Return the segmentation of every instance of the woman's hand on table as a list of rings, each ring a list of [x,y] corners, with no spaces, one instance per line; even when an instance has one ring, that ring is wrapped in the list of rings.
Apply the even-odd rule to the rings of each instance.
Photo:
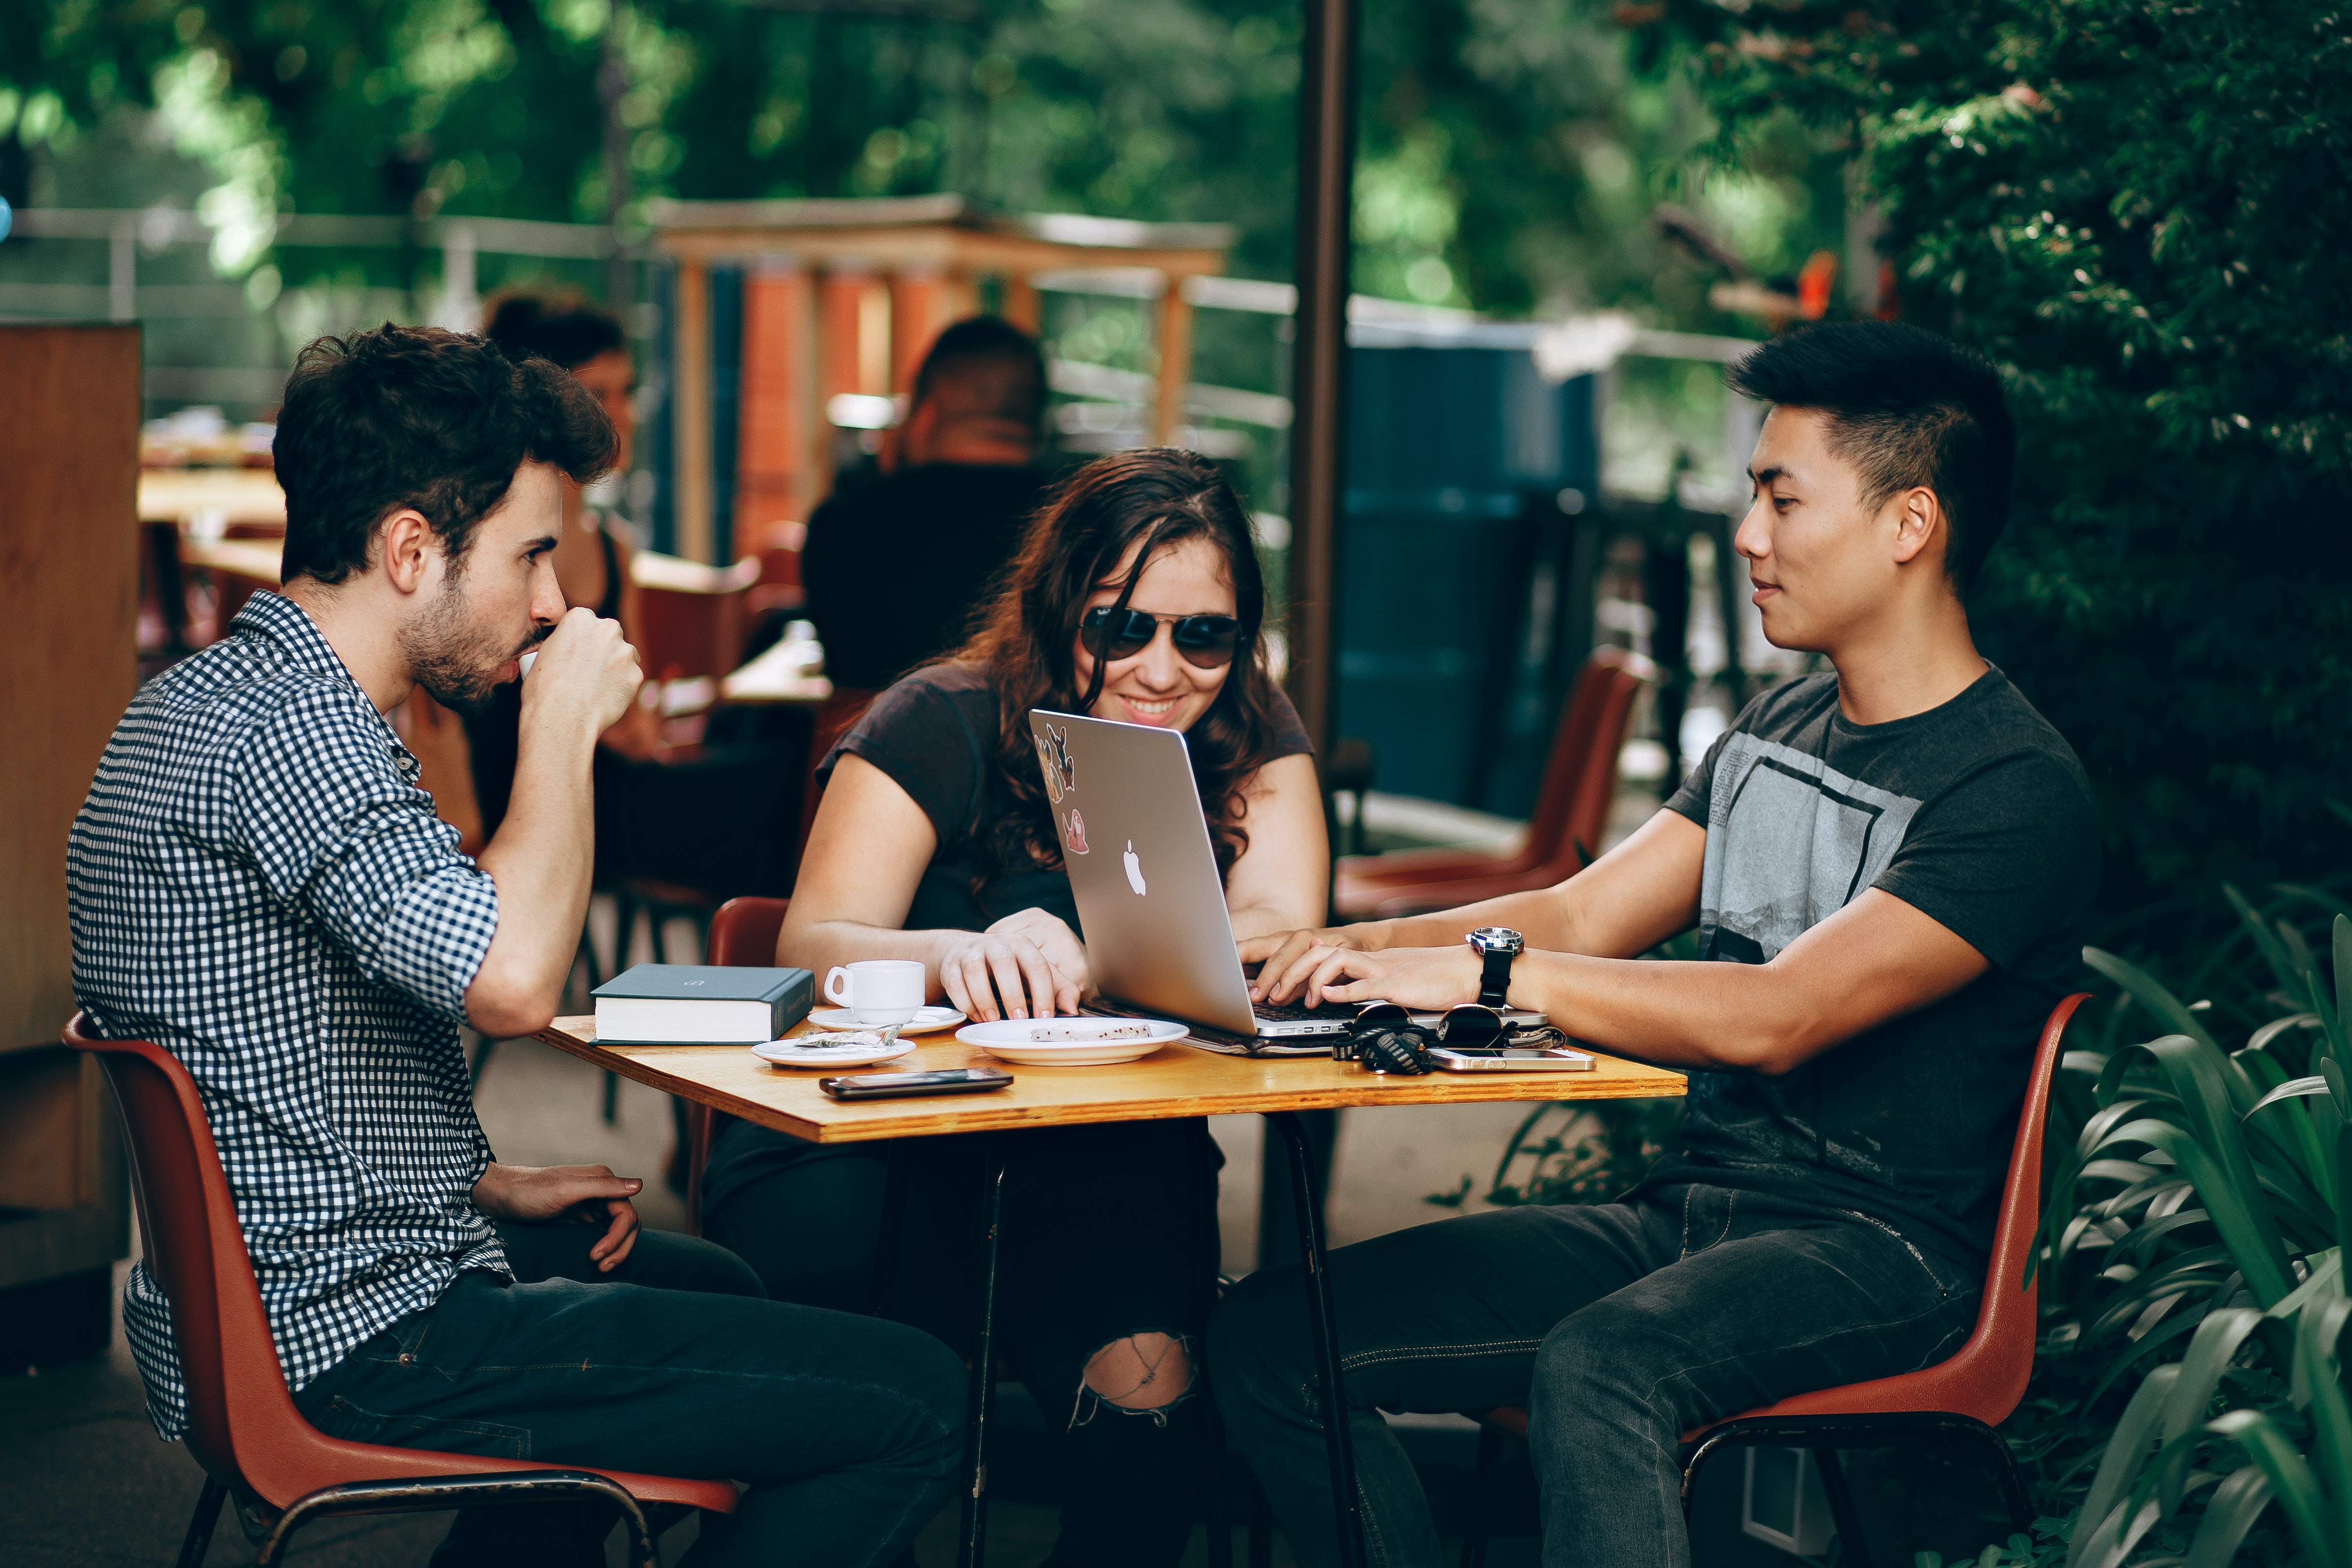
[[[539,1224],[561,1220],[606,1227],[605,1234],[593,1245],[589,1255],[607,1273],[623,1262],[633,1249],[641,1222],[631,1200],[643,1188],[642,1179],[618,1177],[604,1165],[550,1167],[528,1167],[491,1163],[471,1192],[475,1204],[492,1218]]]
[[[941,986],[956,1009],[977,1021],[1075,1014],[1091,982],[1085,952],[1075,933],[1058,916],[1030,907],[1001,919],[981,933],[957,933],[939,959]]]
[[[1478,999],[1483,960],[1465,946],[1421,948],[1389,948],[1370,953],[1319,942],[1297,957],[1271,988],[1268,998],[1278,1003],[1297,999],[1312,1008],[1327,1002],[1348,1004],[1386,999],[1413,1010],[1439,1010]]]
[[[1248,985],[1252,1001],[1288,1002],[1332,950],[1358,947],[1359,926],[1283,931],[1241,939],[1236,946],[1244,968],[1255,970]]]

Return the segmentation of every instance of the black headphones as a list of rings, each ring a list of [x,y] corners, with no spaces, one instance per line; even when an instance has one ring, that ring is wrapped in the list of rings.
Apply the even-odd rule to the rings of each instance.
[[[1365,1004],[1351,1023],[1349,1036],[1333,1049],[1336,1057],[1360,1061],[1367,1070],[1381,1074],[1422,1075],[1436,1070],[1428,1053],[1433,1046],[1448,1045],[1459,1048],[1491,1048],[1504,1043],[1507,1030],[1496,1009],[1474,1003],[1451,1008],[1435,1026],[1416,1023],[1402,1006],[1383,1000]]]

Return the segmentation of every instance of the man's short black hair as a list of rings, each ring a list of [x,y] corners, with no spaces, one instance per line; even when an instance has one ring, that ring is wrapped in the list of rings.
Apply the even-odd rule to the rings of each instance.
[[[575,294],[518,290],[495,296],[488,303],[483,335],[514,359],[541,357],[570,371],[602,355],[626,350],[628,340],[619,318],[603,307]]]
[[[1045,363],[1036,340],[1014,325],[997,316],[977,316],[955,322],[943,330],[926,353],[914,380],[911,403],[935,399],[949,421],[993,420],[1017,423],[1034,433],[1042,428],[1046,390]]]
[[[1934,490],[1947,517],[1947,572],[1958,590],[1965,591],[2009,519],[2016,437],[1998,371],[1989,361],[1937,334],[1900,322],[1851,321],[1820,325],[1766,342],[1729,367],[1726,379],[1733,391],[1776,406],[1817,410],[1827,416],[1833,451],[1855,464],[1863,481],[1865,505],[1875,507],[1899,490],[1921,486]]]
[[[389,513],[406,507],[423,515],[459,568],[480,519],[499,506],[524,461],[546,462],[584,485],[608,468],[616,447],[614,428],[599,404],[570,374],[544,359],[514,359],[484,339],[436,329],[387,325],[345,337],[322,337],[303,349],[288,382],[273,446],[277,476],[285,494],[288,527],[280,579],[307,575],[331,585],[365,570],[373,534]]]

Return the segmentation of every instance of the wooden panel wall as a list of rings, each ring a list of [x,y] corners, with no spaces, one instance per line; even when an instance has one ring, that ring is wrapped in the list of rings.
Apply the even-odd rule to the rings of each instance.
[[[99,1075],[56,1043],[73,1004],[65,886],[66,838],[106,742],[136,686],[137,512],[141,352],[136,326],[0,325],[0,741],[9,751],[0,773],[0,1053],[28,1053],[0,1072],[0,1128],[11,1149],[0,1167],[0,1206],[42,1211],[0,1224],[0,1288],[109,1263],[125,1244],[122,1195]]]
[[[138,329],[131,326],[0,326],[0,739],[11,755],[0,773],[0,1051],[54,1042],[72,1007],[65,888],[65,839],[111,731],[135,689],[136,505],[141,365]]]

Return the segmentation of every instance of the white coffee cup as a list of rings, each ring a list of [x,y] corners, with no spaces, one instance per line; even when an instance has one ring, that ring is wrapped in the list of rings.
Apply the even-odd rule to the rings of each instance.
[[[848,1007],[859,1025],[886,1026],[909,1022],[923,1005],[925,993],[925,966],[918,960],[866,960],[832,968],[824,980],[824,996],[837,1006]]]

